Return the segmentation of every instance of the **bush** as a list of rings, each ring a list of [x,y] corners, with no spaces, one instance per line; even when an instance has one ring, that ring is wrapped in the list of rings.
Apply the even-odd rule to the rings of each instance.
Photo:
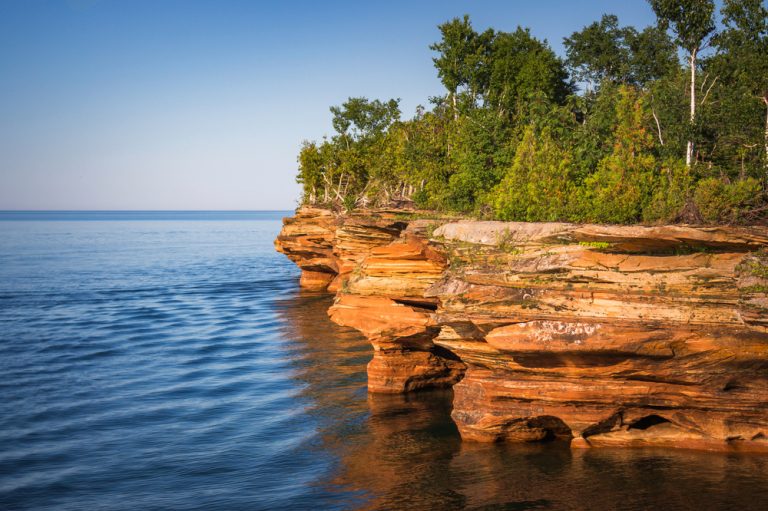
[[[616,105],[617,125],[614,132],[614,146],[612,152],[601,160],[596,171],[585,179],[579,197],[578,216],[592,222],[623,223],[631,223],[639,220],[650,201],[654,182],[657,175],[657,163],[652,151],[653,141],[646,128],[647,112],[642,98],[637,91],[629,87],[622,86],[619,91],[619,99]]]
[[[548,128],[543,129],[538,136],[530,125],[525,131],[522,140],[519,145],[512,165],[501,182],[490,195],[496,217],[502,220],[531,221],[552,221],[569,219],[573,187],[572,170],[572,158],[569,151],[561,146],[553,138]]]
[[[643,210],[643,220],[647,222],[668,222],[677,220],[683,212],[687,199],[690,195],[693,181],[689,170],[683,160],[670,160],[663,165],[661,170],[654,180],[652,195],[650,201]]]
[[[727,183],[719,178],[706,178],[698,182],[694,195],[694,201],[702,217],[706,222],[717,223],[732,223],[739,222],[745,214],[756,207],[763,198],[760,184],[755,178],[748,178],[731,183]]]

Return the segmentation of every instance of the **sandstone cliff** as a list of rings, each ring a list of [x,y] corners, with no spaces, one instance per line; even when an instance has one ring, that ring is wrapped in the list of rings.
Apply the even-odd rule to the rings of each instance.
[[[560,438],[571,442],[572,447],[656,445],[724,450],[768,451],[768,228],[660,226],[656,227],[462,221],[413,213],[378,211],[339,215],[323,209],[303,208],[286,220],[275,245],[302,269],[301,286],[338,293],[329,313],[333,321],[361,330],[372,342],[375,354],[368,368],[370,392],[399,393],[427,387],[454,387],[454,420],[464,439],[484,441],[536,441]]]

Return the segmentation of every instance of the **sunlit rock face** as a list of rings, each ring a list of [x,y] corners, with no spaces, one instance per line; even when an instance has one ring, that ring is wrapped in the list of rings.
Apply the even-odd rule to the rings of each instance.
[[[454,419],[464,439],[482,441],[521,441],[568,440],[573,447],[661,445],[702,449],[768,451],[768,229],[761,227],[603,226],[554,223],[455,222],[422,214],[376,212],[336,215],[324,210],[302,209],[286,223],[276,245],[302,268],[302,286],[338,292],[329,313],[334,322],[359,329],[374,345],[374,357],[368,367],[370,392],[393,393],[444,386],[454,386]]]
[[[374,356],[368,367],[368,387],[371,392],[398,393],[425,388],[450,387],[462,378],[466,366],[454,354],[435,345],[433,340],[441,330],[436,323],[438,299],[425,297],[425,293],[444,273],[448,265],[446,258],[425,239],[414,235],[413,229],[403,229],[398,238],[385,246],[370,247],[351,272],[338,294],[335,304],[329,310],[330,317],[336,323],[358,329],[370,340],[374,348]]]
[[[293,217],[283,219],[283,227],[278,237],[275,241],[275,246],[278,251],[284,254],[302,270],[300,285],[304,288],[314,290],[326,290],[328,286],[337,275],[339,271],[337,259],[333,253],[337,219],[333,212],[324,209],[303,207],[299,209]]]

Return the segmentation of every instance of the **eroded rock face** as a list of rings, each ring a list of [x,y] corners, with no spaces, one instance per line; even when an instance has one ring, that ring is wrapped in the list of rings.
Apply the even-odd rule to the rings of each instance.
[[[700,228],[684,226],[604,226],[557,223],[451,222],[444,219],[418,220],[385,211],[341,217],[317,210],[301,210],[287,222],[276,244],[302,268],[302,286],[337,289],[337,298],[329,313],[335,322],[361,330],[374,344],[374,357],[368,367],[370,391],[390,393],[454,385],[454,418],[464,439],[483,441],[539,441],[560,438],[577,447],[654,445],[706,449],[768,451],[768,228]]]
[[[283,252],[302,269],[301,286],[310,289],[337,292],[337,299],[328,312],[332,320],[339,324],[356,328],[368,337],[374,348],[374,356],[368,367],[368,388],[373,393],[401,393],[419,389],[449,387],[461,379],[466,368],[456,355],[434,344],[432,340],[441,331],[436,322],[437,298],[425,298],[425,291],[443,276],[448,263],[443,254],[435,249],[423,235],[425,224],[421,221],[403,221],[401,212],[380,211],[340,216],[326,210],[302,207],[294,217],[285,219],[283,228],[275,243],[278,251]]]
[[[310,207],[302,207],[297,210],[296,215],[283,219],[283,227],[275,242],[276,250],[284,254],[302,269],[301,287],[314,290],[328,290],[332,292],[339,290],[354,269],[370,252],[372,248],[387,245],[397,238],[407,224],[397,220],[397,214],[385,212],[372,212],[360,215],[339,215],[330,210]]]
[[[300,285],[304,288],[314,290],[325,290],[339,272],[338,263],[333,251],[336,228],[338,218],[331,211],[324,209],[304,207],[297,210],[295,216],[284,218],[283,227],[275,242],[276,250],[284,254],[302,270]]]

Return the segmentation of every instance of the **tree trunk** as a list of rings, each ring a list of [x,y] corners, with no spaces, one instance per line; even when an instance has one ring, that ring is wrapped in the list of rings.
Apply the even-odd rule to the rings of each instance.
[[[766,186],[768,186],[768,94],[762,98],[766,106],[766,122],[764,136],[764,167],[766,175]]]
[[[339,200],[343,202],[344,201],[344,197],[341,193],[341,189],[344,177],[345,177],[345,173],[343,171],[339,179],[339,183],[337,188],[336,191],[336,196]]]
[[[690,69],[691,73],[690,92],[690,123],[692,127],[695,123],[696,105],[695,97],[696,98],[695,84],[696,60],[698,48],[696,48],[691,52],[690,59]],[[689,138],[686,151],[686,166],[690,167],[692,163],[694,148],[693,141]]]
[[[658,136],[661,146],[664,146],[664,141],[662,135],[662,131],[660,125],[659,120],[655,112],[655,108],[653,106],[652,109],[652,114],[656,124],[658,135]]]
[[[324,203],[327,203],[329,200],[329,187],[332,188],[332,184],[328,177],[328,176],[324,171],[322,175],[325,184],[324,185]]]

